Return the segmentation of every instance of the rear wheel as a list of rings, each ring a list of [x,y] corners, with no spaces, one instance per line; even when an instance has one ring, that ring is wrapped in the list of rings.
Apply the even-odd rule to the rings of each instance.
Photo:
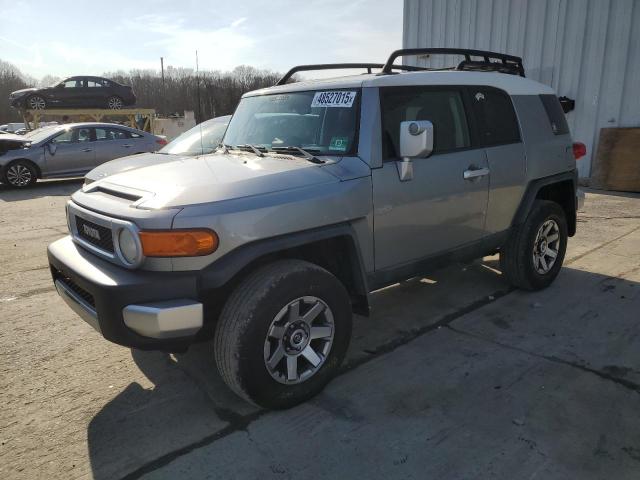
[[[26,104],[27,108],[33,110],[45,110],[47,105],[46,100],[42,96],[38,95],[32,95],[27,99]]]
[[[120,97],[114,96],[108,98],[107,103],[107,108],[115,110],[118,110],[123,108],[123,101]]]
[[[25,188],[35,183],[37,179],[37,173],[35,167],[29,162],[22,160],[18,160],[8,165],[3,174],[3,182],[15,188]]]
[[[566,217],[563,209],[555,202],[540,200],[536,200],[525,222],[521,225],[514,227],[509,239],[500,251],[500,261],[503,274],[509,283],[519,288],[530,290],[538,290],[546,287],[552,283],[561,269],[567,247],[568,233]]]
[[[281,260],[265,266],[250,274],[233,292],[224,308],[216,328],[214,344],[216,362],[222,377],[230,388],[243,398],[264,408],[289,408],[318,394],[337,372],[350,342],[352,317],[349,297],[342,283],[329,272],[314,264],[296,260]]]

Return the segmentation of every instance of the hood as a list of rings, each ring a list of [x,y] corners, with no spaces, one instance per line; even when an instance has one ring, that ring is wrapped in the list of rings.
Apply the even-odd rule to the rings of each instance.
[[[132,155],[105,162],[86,174],[85,178],[91,181],[96,181],[112,175],[151,166],[165,163],[186,158],[179,155],[152,153],[144,153],[140,154]]]
[[[31,140],[28,138],[23,137],[25,136],[14,134],[0,134],[0,142],[5,141],[23,143],[21,144],[31,143]]]
[[[136,207],[149,209],[170,208],[242,198],[325,183],[338,182],[338,178],[327,171],[324,167],[301,158],[285,155],[276,155],[259,157],[250,153],[227,154],[216,153],[198,157],[174,157],[162,163],[139,167],[111,175],[107,178],[94,182],[83,188],[83,192],[87,194],[102,189],[140,192],[141,199],[136,202]]]
[[[12,96],[18,96],[26,94],[27,93],[34,92],[38,89],[33,87],[31,88],[27,88],[18,90],[11,93]]]

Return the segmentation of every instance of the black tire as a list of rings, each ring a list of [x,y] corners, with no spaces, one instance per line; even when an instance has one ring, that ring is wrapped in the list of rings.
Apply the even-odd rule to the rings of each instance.
[[[519,288],[533,291],[545,288],[551,284],[558,274],[562,266],[567,247],[568,231],[566,217],[563,209],[555,202],[543,200],[536,200],[533,205],[524,223],[514,227],[506,244],[501,248],[500,255],[501,270],[506,280],[512,285]],[[539,232],[544,224],[551,220],[558,226],[558,238],[557,253],[552,266],[544,274],[538,271],[534,262],[534,251],[538,252],[536,239]]]
[[[123,100],[120,97],[116,96],[112,96],[107,99],[106,106],[107,109],[115,110],[119,110],[123,108],[124,104]]]
[[[291,407],[307,400],[318,394],[335,375],[344,359],[351,338],[352,314],[348,293],[342,283],[333,275],[317,265],[297,260],[280,260],[259,268],[242,281],[230,296],[222,312],[217,325],[214,340],[215,360],[222,378],[233,391],[246,400],[261,407],[278,409]],[[329,308],[333,318],[333,342],[322,363],[311,377],[294,384],[285,384],[276,380],[269,371],[265,363],[265,342],[273,320],[283,308],[296,299],[312,295],[321,300]]]
[[[32,110],[43,110],[47,108],[47,103],[45,98],[40,95],[30,95],[25,101],[25,108]]]
[[[34,184],[37,180],[37,169],[31,162],[24,160],[17,160],[6,166],[2,173],[2,182],[7,185],[14,188],[26,188]]]

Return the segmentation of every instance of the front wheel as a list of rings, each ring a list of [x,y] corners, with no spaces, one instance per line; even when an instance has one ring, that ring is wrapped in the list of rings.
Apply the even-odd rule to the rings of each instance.
[[[263,266],[248,276],[231,295],[222,312],[217,326],[214,340],[215,358],[220,374],[230,388],[240,396],[252,403],[267,408],[289,408],[318,394],[337,372],[345,356],[351,335],[352,317],[349,297],[342,283],[333,275],[319,266],[299,260],[282,260]]]
[[[25,188],[33,184],[37,181],[37,172],[33,165],[29,162],[22,160],[18,160],[8,165],[3,174],[2,180],[6,183],[15,188]]]
[[[27,108],[33,110],[43,110],[47,108],[46,100],[42,96],[38,95],[32,95],[27,99],[26,104]]]
[[[561,269],[566,251],[568,236],[568,231],[566,217],[563,209],[556,202],[541,200],[536,200],[524,223],[514,227],[507,242],[501,250],[500,257],[501,269],[507,281],[514,286],[528,290],[539,290],[550,285],[556,277]]]

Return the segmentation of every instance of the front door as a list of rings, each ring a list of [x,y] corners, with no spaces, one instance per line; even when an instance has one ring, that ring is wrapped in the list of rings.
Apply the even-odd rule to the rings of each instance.
[[[81,98],[84,86],[81,78],[74,78],[65,81],[52,89],[49,95],[51,104],[64,108],[78,106]]]
[[[76,127],[65,131],[50,141],[54,145],[53,149],[49,147],[45,147],[45,155],[47,176],[70,176],[81,175],[92,169],[95,164],[95,146],[93,129],[85,127]]]
[[[483,237],[489,185],[489,171],[485,152],[472,141],[469,123],[466,92],[461,88],[417,87],[387,87],[380,90],[382,114],[383,166],[372,171],[374,210],[375,270],[393,269],[477,241]],[[413,179],[401,182],[398,174],[400,123],[407,120],[430,120],[434,126],[434,150],[431,156],[413,160]]]

